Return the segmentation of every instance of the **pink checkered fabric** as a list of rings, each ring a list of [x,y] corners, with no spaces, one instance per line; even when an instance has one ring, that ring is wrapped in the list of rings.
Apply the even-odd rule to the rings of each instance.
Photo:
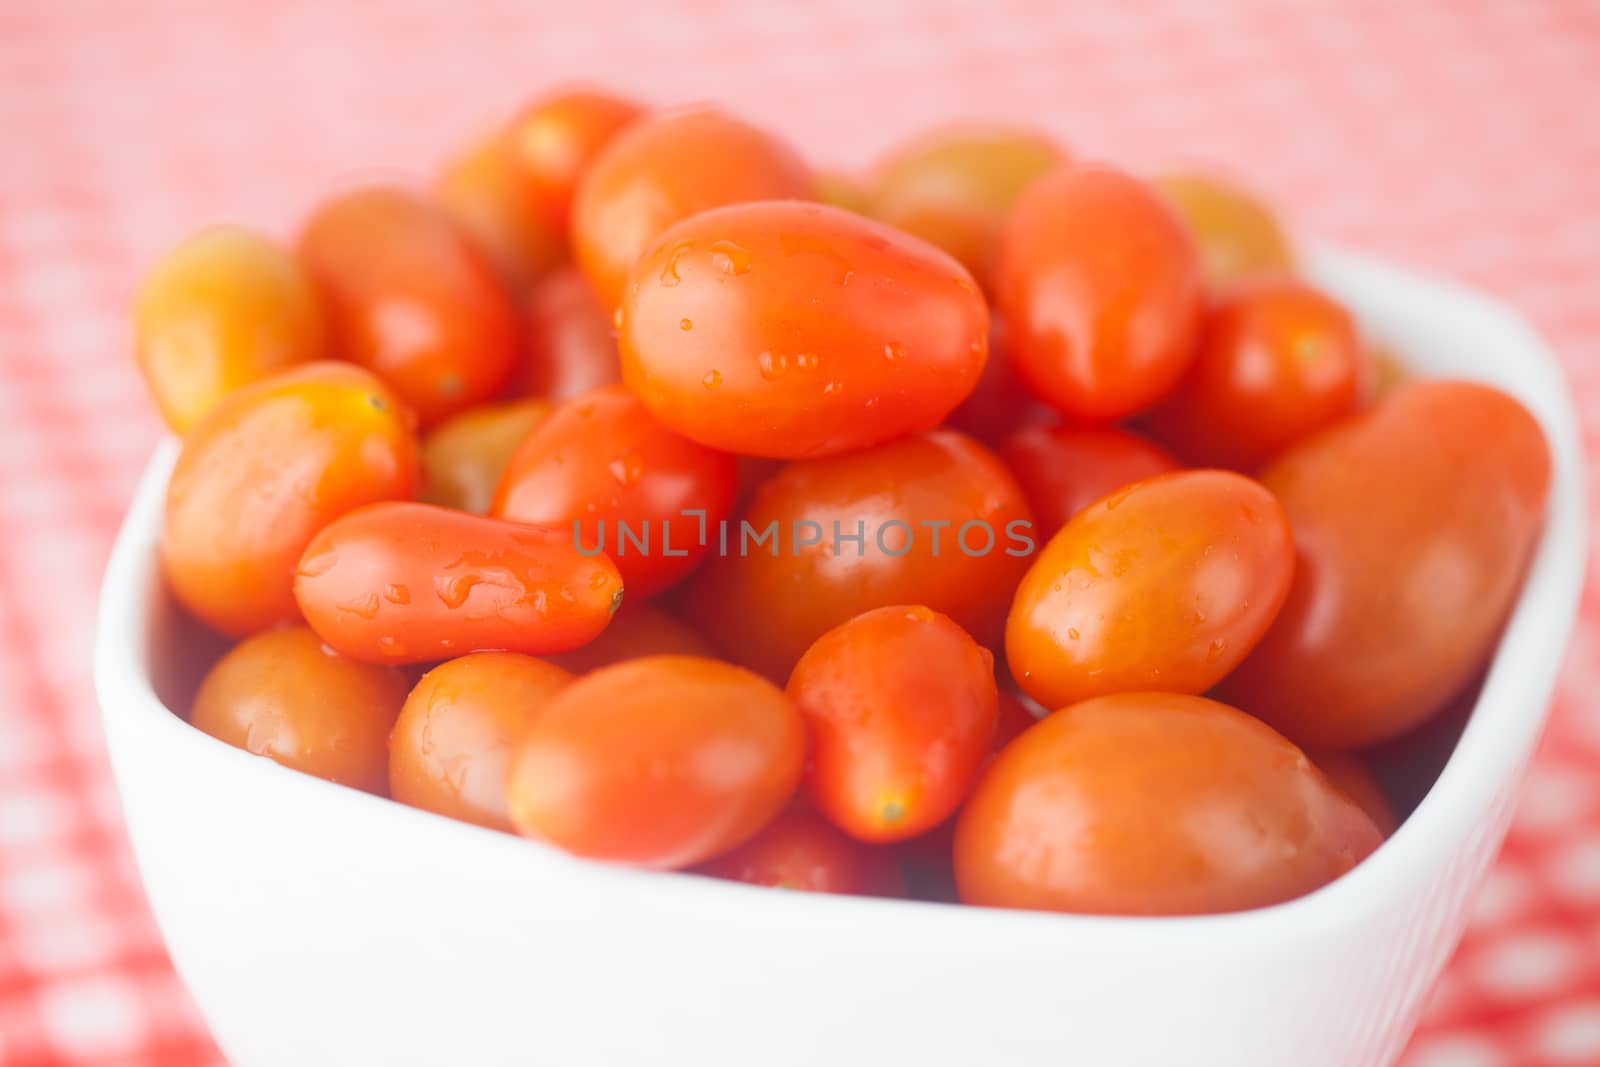
[[[377,174],[426,173],[445,152],[550,82],[592,79],[657,103],[713,98],[788,135],[821,165],[859,167],[898,139],[950,118],[1010,117],[1050,129],[1076,150],[1138,166],[1218,160],[1274,197],[1310,232],[1462,278],[1499,294],[1527,313],[1557,346],[1584,406],[1591,451],[1600,440],[1600,5],[1584,0],[1466,4],[1445,0],[1247,0],[1075,5],[1045,0],[810,0],[783,6],[701,0],[663,7],[611,0],[566,4],[180,0],[115,5],[79,0],[0,0],[0,678],[8,684],[0,708],[0,1064],[213,1064],[219,1058],[165,957],[132,871],[107,770],[88,670],[94,591],[117,520],[158,429],[132,368],[126,307],[140,269],[197,224],[229,219],[284,235],[328,189]],[[1600,589],[1592,579],[1549,739],[1534,771],[1515,831],[1405,1067],[1540,1067],[1600,1063]]]

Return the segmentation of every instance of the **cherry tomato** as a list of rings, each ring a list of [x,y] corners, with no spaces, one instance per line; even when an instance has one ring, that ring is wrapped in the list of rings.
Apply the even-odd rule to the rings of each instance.
[[[189,719],[196,728],[231,745],[316,777],[382,795],[387,787],[388,735],[406,697],[406,680],[394,669],[357,662],[334,652],[306,627],[292,627],[262,633],[241,642],[212,667],[197,692]]]
[[[504,136],[497,131],[453,160],[437,179],[433,195],[449,214],[492,260],[507,285],[524,287],[556,267],[565,255],[564,227],[556,225],[525,201],[515,163]]]
[[[788,805],[801,778],[806,740],[799,713],[779,689],[748,671],[714,660],[663,655],[619,663],[580,678],[551,700],[532,722],[515,749],[508,782],[512,820],[520,831],[582,856],[655,868],[682,868],[700,864],[749,840]]]
[[[715,207],[749,201],[814,197],[817,182],[804,161],[787,145],[753,126],[714,110],[690,110],[648,117],[630,124],[597,155],[578,184],[572,204],[572,238],[576,258],[606,308],[616,307],[635,261],[674,223]]]
[[[1009,355],[1004,322],[995,316],[990,322],[989,355],[976,386],[948,416],[945,423],[948,427],[969,434],[990,447],[999,447],[1009,435],[1024,426],[1054,423],[1058,419],[1050,409],[1036,401],[1019,378]]]
[[[426,502],[478,514],[488,513],[498,481],[518,446],[549,413],[552,405],[542,399],[526,399],[507,403],[483,405],[455,415],[433,429],[422,439],[421,454],[424,476],[421,498]]]
[[[1293,278],[1262,277],[1230,289],[1209,308],[1204,318],[1198,355],[1174,391],[1148,416],[1156,436],[1192,464],[1253,471],[1291,445],[1331,425],[1353,412],[1366,391],[1369,367],[1351,315],[1334,300]]]
[[[870,194],[860,179],[848,174],[836,171],[822,173],[817,176],[816,197],[819,202],[861,214],[870,214]]]
[[[1155,179],[1154,185],[1181,215],[1199,245],[1207,280],[1213,287],[1225,287],[1252,275],[1291,273],[1296,267],[1291,245],[1270,208],[1241,187],[1210,175],[1176,174]]]
[[[1087,701],[1052,714],[1005,749],[978,783],[957,824],[954,865],[962,902],[969,904],[1097,914],[1181,915],[1238,911],[1280,903],[1313,891],[1348,871],[1378,847],[1382,837],[1358,806],[1327,781],[1302,753],[1268,727],[1237,710],[1203,698],[1169,693],[1126,693]]]
[[[1000,126],[975,125],[939,131],[902,148],[881,166],[871,205],[871,215],[937,245],[959,260],[978,280],[989,281],[995,245],[1008,211],[1029,185],[1066,162],[1065,153],[1050,140],[1030,131]]]
[[[699,868],[699,873],[754,885],[804,891],[852,895],[905,896],[905,878],[891,853],[856,842],[816,815],[800,809],[792,809],[780,815],[745,844]]]
[[[1284,602],[1294,569],[1294,542],[1283,510],[1263,486],[1242,476],[1222,471],[1181,471],[1138,482],[1086,508],[1064,526],[1036,559],[1019,587],[1006,627],[1006,649],[1012,674],[1022,690],[1049,709],[1112,693],[1155,689],[1196,695],[1213,687],[1256,645]]]
[[[1033,426],[1020,429],[1007,440],[1000,454],[1025,492],[1040,538],[1050,538],[1085,507],[1131,483],[1180,469],[1178,463],[1160,447],[1131,432],[1115,428],[1084,428],[1069,426]]]
[[[162,417],[181,435],[210,411],[225,394],[282,368],[323,357],[325,344],[324,321],[315,290],[295,259],[276,244],[238,227],[218,226],[194,234],[160,261],[141,283],[135,313],[137,361]]]
[[[633,394],[619,384],[594,390],[560,404],[526,439],[509,462],[496,494],[493,511],[497,517],[552,526],[571,533],[586,550],[598,549],[611,555],[629,589],[642,598],[666,588],[692,570],[713,542],[714,531],[732,510],[736,477],[735,457],[708,449],[661,426]],[[701,511],[699,518],[683,512]]]
[[[1438,710],[1469,682],[1490,652],[1520,586],[1522,571],[1540,532],[1550,474],[1548,450],[1539,425],[1520,403],[1496,389],[1466,382],[1432,381],[1401,385],[1367,412],[1288,451],[1261,478],[1281,502],[1295,530],[1299,564],[1287,603],[1260,645],[1223,686],[1228,699],[1309,747],[1343,749],[1364,747],[1413,728]]]
[[[677,224],[639,261],[623,297],[619,334],[624,380],[664,424],[703,444],[733,452],[782,458],[811,457],[859,449],[938,424],[976,385],[987,357],[986,304],[966,270],[938,249],[856,214],[818,204],[765,202],[722,207]]]
[[[643,113],[637,103],[602,91],[573,87],[532,102],[512,121],[507,138],[522,198],[563,238],[567,235],[575,187],[596,158],[617,133]]]
[[[1007,323],[1012,356],[1020,377],[1039,398],[1066,415],[1094,419],[1116,419],[1139,411],[1162,397],[1177,382],[1192,356],[1201,310],[1202,282],[1199,255],[1191,238],[1170,208],[1143,183],[1102,165],[1066,167],[1032,184],[1009,214],[998,253],[995,285],[997,310]]]
[[[1371,398],[1375,399],[1387,394],[1399,385],[1410,379],[1411,375],[1404,362],[1396,352],[1387,346],[1370,343],[1367,348],[1367,361],[1372,369],[1372,377]]]
[[[345,512],[375,501],[411,498],[417,483],[417,451],[409,416],[399,399],[370,373],[346,364],[321,362],[286,370],[228,394],[187,434],[168,486],[160,550],[165,572],[175,597],[194,615],[221,632],[238,638],[278,623],[298,621],[292,586],[295,564],[318,530]]]
[[[321,287],[330,315],[334,352],[381,375],[416,411],[424,426],[492,398],[509,380],[516,363],[517,325],[515,310],[489,261],[440,208],[399,189],[367,188],[325,202],[306,226],[299,245],[300,257]]]
[[[512,830],[506,799],[506,781],[511,748],[537,712],[573,679],[567,671],[536,658],[508,652],[481,652],[451,660],[428,671],[407,697],[389,741],[388,774],[392,797],[402,803],[493,829]]]
[[[630,602],[618,611],[604,631],[589,643],[569,651],[546,657],[552,662],[575,674],[582,674],[626,660],[661,655],[713,657],[713,651],[707,642],[688,624],[650,604]]]
[[[1373,773],[1361,759],[1351,754],[1338,752],[1312,753],[1313,763],[1320,769],[1328,780],[1365,812],[1385,839],[1393,835],[1399,824],[1399,818],[1387,794]]]
[[[623,598],[620,575],[607,556],[581,554],[569,531],[502,521],[419,503],[392,503],[359,509],[325,527],[306,548],[294,580],[294,595],[309,624],[333,647],[358,659],[395,664],[426,662],[480,650],[506,650],[537,655],[568,650],[592,641],[604,628]]]
[[[905,840],[931,829],[955,812],[993,743],[998,714],[992,655],[949,618],[921,606],[889,606],[864,613],[821,636],[799,660],[785,690],[805,718],[811,744],[806,784],[808,800],[829,820],[859,841],[882,843]]]
[[[1038,717],[1019,696],[1002,687],[998,692],[998,704],[997,723],[992,746],[994,751],[998,751],[1032,726],[1038,721]]]
[[[600,386],[620,382],[621,370],[614,329],[610,315],[602,310],[586,280],[574,267],[568,266],[555,271],[529,290],[525,315],[525,355],[516,390],[526,395],[560,401]]]
[[[1027,508],[1014,481],[996,457],[968,437],[938,430],[849,455],[793,463],[759,487],[738,524],[729,522],[725,544],[719,530],[717,550],[689,586],[688,616],[724,655],[776,680],[784,680],[805,649],[828,630],[873,608],[916,601],[948,615],[984,645],[998,642],[1007,605],[1033,550]]]

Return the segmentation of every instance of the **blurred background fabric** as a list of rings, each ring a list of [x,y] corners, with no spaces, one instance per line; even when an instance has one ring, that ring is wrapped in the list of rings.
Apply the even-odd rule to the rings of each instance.
[[[1275,199],[1300,231],[1479,285],[1521,309],[1559,350],[1581,405],[1591,456],[1600,432],[1600,2],[1178,0],[1133,4],[1071,4],[1040,0],[812,0],[794,3],[492,0],[470,3],[202,0],[0,0],[0,680],[0,1064],[200,1065],[220,1062],[145,910],[107,770],[89,666],[97,585],[120,514],[160,427],[133,367],[127,307],[140,271],[188,232],[210,221],[234,220],[285,238],[328,191],[374,177],[425,177],[452,151],[552,83],[590,79],[657,104],[712,99],[789,137],[820,166],[856,169],[922,128],[960,118],[1004,119],[1046,128],[1076,152],[1146,169],[1186,162],[1214,163]],[[1552,723],[1509,843],[1479,903],[1471,932],[1437,993],[1404,1067],[1540,1067],[1600,1061],[1600,566],[1593,567]]]

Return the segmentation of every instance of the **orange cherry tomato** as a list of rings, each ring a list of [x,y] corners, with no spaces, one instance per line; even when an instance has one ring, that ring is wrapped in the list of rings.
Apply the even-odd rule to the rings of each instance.
[[[552,526],[571,533],[585,549],[608,552],[635,596],[648,596],[669,586],[691,571],[714,542],[714,531],[732,510],[736,478],[735,457],[706,448],[661,426],[629,390],[618,385],[600,388],[563,402],[529,435],[509,462],[496,494],[493,511],[497,517]]]
[[[988,319],[984,301],[966,270],[938,249],[853,213],[817,204],[765,201],[713,210],[674,225],[638,263],[622,299],[619,335],[624,380],[662,422],[691,438],[726,451],[783,458],[812,457],[859,449],[938,424],[976,385],[986,360]]]
[[[1227,706],[1203,698],[1169,693],[1128,693],[1094,699],[1053,713],[1006,748],[980,780],[957,822],[954,865],[962,902],[969,904],[1095,914],[1179,915],[1239,911],[1279,903],[1309,893],[1347,872],[1376,848],[1382,837],[1364,812],[1326,779],[1300,751],[1265,725]]]
[[[1052,140],[1030,131],[1000,126],[975,125],[938,131],[899,150],[881,166],[871,202],[871,215],[937,245],[959,260],[977,278],[987,283],[991,272],[994,248],[1008,211],[1029,185],[1066,162],[1066,154]]]
[[[1321,770],[1328,780],[1365,812],[1385,839],[1393,835],[1399,824],[1399,818],[1386,792],[1373,773],[1361,759],[1351,754],[1338,752],[1312,754],[1313,763]]]
[[[276,244],[238,227],[218,226],[194,234],[160,261],[141,283],[135,310],[136,352],[139,366],[162,417],[181,435],[210,411],[225,394],[282,368],[322,358],[325,345],[324,323],[316,292],[295,258]]]
[[[550,274],[528,291],[525,313],[525,355],[517,385],[519,394],[553,400],[563,400],[597,387],[621,381],[621,368],[611,316],[602,309],[587,281],[574,267],[566,266]]]
[[[1271,209],[1244,189],[1217,177],[1198,174],[1178,174],[1157,178],[1153,184],[1176,209],[1198,241],[1207,279],[1213,287],[1224,287],[1256,274],[1275,274],[1293,272],[1296,262],[1289,242]]]
[[[306,548],[294,580],[294,595],[309,624],[334,648],[365,661],[399,664],[439,660],[478,650],[507,650],[535,655],[568,650],[593,640],[604,628],[623,598],[620,575],[607,556],[581,554],[569,531],[502,521],[419,503],[392,503],[362,508],[326,526]]]
[[[998,642],[1009,601],[1034,549],[1028,512],[1020,490],[999,460],[975,441],[950,431],[934,431],[848,455],[792,463],[758,488],[739,522],[727,524],[727,537],[689,585],[688,616],[723,654],[775,680],[784,680],[803,652],[828,630],[875,607],[916,602],[948,615],[984,645]]]
[[[643,118],[616,135],[595,158],[577,185],[572,207],[572,237],[575,256],[605,308],[614,308],[621,298],[625,280],[637,260],[668,227],[681,220],[719,206],[758,200],[813,198],[817,181],[803,160],[788,146],[761,130],[713,109],[675,112]]]
[[[554,224],[525,200],[515,162],[504,136],[498,131],[454,159],[439,176],[433,190],[437,201],[492,260],[507,285],[525,286],[555,268],[566,255],[564,227]]]
[[[839,828],[862,842],[885,843],[906,840],[939,825],[956,810],[993,744],[998,714],[992,655],[947,617],[919,605],[882,607],[855,617],[820,637],[796,664],[786,690],[805,720],[811,747],[805,786],[811,804]]]
[[[1038,721],[1038,717],[1019,696],[1003,688],[998,690],[998,705],[997,722],[992,749],[997,752],[1032,726]]]
[[[582,674],[626,660],[661,655],[697,656],[712,659],[714,654],[709,644],[688,624],[649,604],[630,602],[618,611],[604,631],[589,643],[569,651],[549,656],[548,660],[575,674]]]
[[[1549,454],[1540,426],[1519,402],[1494,388],[1466,382],[1420,381],[1400,386],[1367,412],[1288,451],[1261,475],[1283,506],[1295,530],[1299,566],[1285,608],[1256,650],[1225,683],[1223,692],[1235,703],[1308,747],[1341,749],[1364,747],[1402,733],[1435,713],[1471,680],[1488,655],[1520,587],[1522,572],[1541,529],[1550,474]]]
[[[1104,166],[1067,166],[1034,183],[1024,192],[1009,215],[998,253],[995,285],[997,310],[1007,323],[1012,357],[1021,378],[1039,398],[1068,416],[1116,420],[1158,401],[1179,379],[1192,356],[1201,311],[1202,279],[1198,250],[1176,215],[1155,193],[1138,180]]]
[[[334,352],[381,375],[415,410],[425,426],[491,398],[508,383],[517,361],[517,314],[490,262],[440,208],[399,189],[367,188],[325,202],[306,226],[299,245],[300,257],[321,287],[330,315]]]
[[[347,364],[320,362],[286,370],[228,394],[187,434],[168,486],[160,551],[165,572],[174,595],[195,617],[235,638],[300,617],[291,591],[295,566],[303,550],[320,528],[347,511],[375,501],[411,498],[417,484],[417,450],[409,414],[398,398],[370,373]]]
[[[198,689],[189,719],[196,728],[231,745],[316,777],[382,795],[387,787],[388,735],[406,697],[406,680],[397,670],[350,660],[329,648],[306,627],[292,627],[261,633],[238,644],[213,666]]]
[[[580,678],[554,697],[534,719],[515,748],[509,779],[509,803],[514,823],[521,832],[585,857],[674,870],[700,864],[749,840],[791,802],[804,766],[805,735],[799,713],[779,689],[748,671],[715,660],[661,655],[619,663]]]
[[[997,448],[1014,432],[1027,425],[1051,424],[1057,421],[1055,414],[1036,400],[1019,378],[1009,355],[1003,321],[996,317],[990,321],[989,355],[977,384],[967,396],[947,417],[944,425],[975,437],[988,446]]]
[[[1050,538],[1086,506],[1132,483],[1179,469],[1179,463],[1158,446],[1131,432],[1111,427],[1033,426],[1020,429],[1007,440],[1000,453],[1025,493],[1041,539]]]
[[[638,104],[603,91],[571,87],[530,103],[511,123],[506,139],[515,170],[522,200],[564,239],[568,232],[574,189],[592,163],[617,133],[643,113]]]
[[[905,896],[905,878],[891,853],[856,842],[816,815],[794,808],[778,816],[749,841],[698,869],[701,874],[766,887],[835,894]]]
[[[478,406],[450,418],[425,435],[420,448],[424,475],[421,498],[426,502],[478,514],[488,513],[498,481],[515,451],[538,424],[548,416],[552,406],[541,398]]]
[[[1116,692],[1150,690],[1197,694],[1213,687],[1256,645],[1284,602],[1294,570],[1294,543],[1284,511],[1266,488],[1243,476],[1221,471],[1181,471],[1138,482],[1088,507],[1065,525],[1038,556],[1017,591],[1006,628],[1006,650],[1012,675],[1022,690],[1049,709]]]
[[[537,712],[573,679],[567,671],[536,658],[508,652],[480,652],[450,660],[426,673],[407,698],[390,737],[388,771],[391,795],[402,803],[493,829],[513,830],[506,801],[506,784],[511,748]]]
[[[1293,444],[1337,422],[1355,410],[1366,391],[1369,367],[1352,317],[1340,304],[1297,279],[1263,276],[1229,290],[1217,300],[1204,316],[1198,355],[1174,391],[1149,415],[1149,424],[1156,436],[1192,464],[1253,471]]]

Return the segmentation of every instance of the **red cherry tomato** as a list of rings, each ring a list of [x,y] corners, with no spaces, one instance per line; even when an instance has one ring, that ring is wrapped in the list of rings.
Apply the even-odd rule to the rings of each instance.
[[[568,266],[551,273],[528,291],[525,313],[525,356],[516,390],[524,395],[560,401],[621,379],[621,368],[611,316],[603,310],[586,280],[575,268]]]
[[[991,317],[988,358],[978,382],[972,391],[947,417],[946,426],[971,435],[988,446],[997,448],[1014,432],[1025,426],[1054,423],[1058,419],[1050,409],[1038,402],[1022,383],[1011,360],[1003,320]]]
[[[956,810],[993,743],[998,714],[992,655],[950,619],[921,606],[889,606],[864,613],[825,634],[800,658],[786,688],[806,722],[811,745],[806,794],[818,811],[857,840],[879,843],[907,840],[940,824]]]
[[[455,222],[489,256],[506,285],[523,287],[555,268],[565,256],[564,231],[539,212],[524,197],[516,167],[503,134],[499,132],[477,143],[447,165],[434,185],[434,197]]]
[[[759,487],[738,523],[729,523],[728,536],[689,585],[688,616],[723,654],[776,680],[785,679],[803,652],[826,631],[872,608],[917,601],[948,615],[985,645],[998,642],[1009,601],[1034,546],[1022,493],[998,459],[971,439],[949,431],[935,431],[849,455],[792,463]]]
[[[891,853],[856,842],[816,815],[803,810],[791,810],[780,815],[748,842],[698,869],[701,874],[761,886],[824,893],[883,896],[905,896],[905,879]]]
[[[385,792],[388,735],[406,695],[406,682],[398,671],[351,660],[330,649],[305,627],[290,627],[256,635],[233,648],[209,670],[195,698],[189,721],[198,729],[225,742],[298,771],[381,795]]]
[[[633,122],[605,146],[579,182],[573,201],[572,234],[575,256],[605,308],[615,308],[622,294],[625,280],[636,261],[668,227],[681,220],[719,206],[758,200],[813,198],[817,182],[806,164],[791,148],[765,132],[715,110],[693,110],[653,116]]]
[[[1308,893],[1344,874],[1378,847],[1382,837],[1359,807],[1325,779],[1301,752],[1265,725],[1227,706],[1198,697],[1164,693],[1128,693],[1091,700],[1053,713],[1006,748],[981,779],[959,818],[955,846],[955,871],[963,903],[1095,914],[1179,915],[1236,911],[1276,904]]]
[[[1002,688],[998,692],[998,709],[996,730],[992,747],[994,751],[999,751],[1037,722],[1038,717],[1018,695]]]
[[[801,777],[806,741],[798,712],[779,689],[751,673],[724,663],[691,657],[663,656],[627,661],[583,676],[560,693],[537,715],[516,747],[509,778],[509,802],[513,821],[520,831],[586,857],[656,868],[680,868],[698,865],[747,841],[789,804]]]
[[[1137,412],[1161,398],[1176,383],[1191,359],[1201,310],[1202,278],[1197,248],[1172,209],[1140,181],[1103,166],[1069,166],[1031,185],[1011,211],[1001,241],[996,270],[996,309],[1007,322],[1013,358],[1021,378],[1039,398],[1069,416],[1111,420]]]
[[[1466,382],[1420,381],[1399,386],[1368,412],[1291,449],[1262,474],[1263,482],[1280,500],[1295,530],[1298,564],[1292,589],[1277,623],[1223,687],[1228,699],[1307,746],[1342,749],[1364,747],[1407,731],[1435,713],[1471,680],[1488,655],[1519,589],[1522,572],[1541,529],[1550,474],[1549,454],[1540,426],[1519,402],[1496,389]]]
[[[186,436],[168,486],[160,550],[164,570],[174,595],[192,614],[219,631],[238,638],[276,624],[299,621],[291,587],[297,561],[317,531],[342,514],[371,502],[412,497],[418,481],[417,449],[409,414],[398,398],[370,373],[347,364],[319,362],[281,372],[226,395]]]
[[[714,542],[716,528],[732,510],[736,477],[735,457],[701,446],[659,425],[633,394],[620,385],[599,388],[561,403],[524,441],[505,469],[492,510],[495,516],[568,530],[581,546],[606,552],[616,563],[628,588],[641,598],[660,591],[689,573]]]
[[[1385,839],[1393,835],[1399,824],[1399,818],[1386,792],[1373,773],[1361,759],[1348,753],[1328,752],[1312,754],[1313,762],[1333,784],[1366,813]]]
[[[1263,486],[1242,476],[1222,471],[1184,471],[1139,482],[1088,507],[1067,524],[1040,553],[1018,589],[1007,624],[1006,649],[1012,675],[1023,691],[1053,710],[1094,696],[1151,689],[1198,695],[1215,685],[1256,645],[1284,602],[1294,569],[1294,543],[1284,511]]]
[[[573,542],[571,531],[500,521],[424,504],[393,503],[362,508],[325,527],[307,547],[294,578],[294,596],[309,623],[333,648],[365,661],[399,664],[439,660],[478,650],[506,650],[534,654],[564,651],[587,643],[601,632],[622,600],[622,583],[616,568],[605,555],[583,555]]]
[[[1024,491],[1041,538],[1050,538],[1088,505],[1132,483],[1180,469],[1177,461],[1156,445],[1131,432],[1114,428],[1084,428],[1068,426],[1031,426],[1017,431],[1006,442],[1000,453]]]
[[[571,88],[547,96],[528,105],[511,124],[506,139],[521,198],[563,238],[567,233],[574,190],[597,156],[620,131],[644,112],[632,101],[595,89]]]
[[[1192,464],[1253,471],[1293,444],[1337,422],[1355,410],[1365,391],[1370,369],[1352,318],[1338,303],[1300,281],[1266,276],[1228,291],[1205,313],[1198,355],[1176,388],[1148,417],[1155,435]]]
[[[573,650],[548,656],[548,660],[575,674],[582,674],[626,660],[661,655],[695,656],[712,659],[715,655],[708,643],[688,624],[647,603],[629,601],[594,640]]]
[[[619,339],[625,381],[662,422],[697,441],[729,451],[782,458],[811,457],[854,450],[936,425],[974,388],[987,354],[987,312],[972,277],[944,252],[856,214],[818,204],[765,201],[712,210],[675,225],[638,261],[622,299]]]
[[[511,748],[537,712],[573,679],[567,671],[536,658],[508,652],[483,652],[464,656],[437,666],[421,678],[406,700],[390,736],[388,774],[392,797],[402,803],[494,829],[512,830],[504,791]]]
[[[342,195],[324,204],[308,222],[299,244],[301,259],[320,286],[328,307],[334,352],[381,375],[414,409],[424,426],[489,399],[506,385],[514,369],[518,339],[515,310],[490,262],[440,208],[398,189],[370,188]]]

